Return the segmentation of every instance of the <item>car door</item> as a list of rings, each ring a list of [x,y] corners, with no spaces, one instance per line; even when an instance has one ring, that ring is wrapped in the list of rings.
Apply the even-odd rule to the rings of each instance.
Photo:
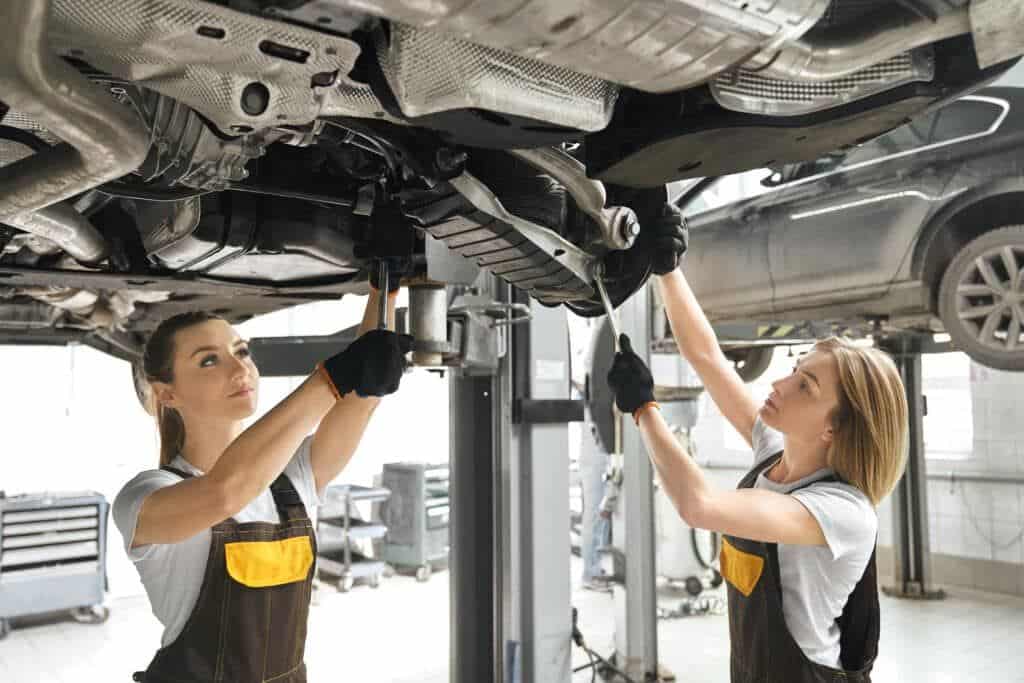
[[[712,191],[702,195],[698,212],[687,215],[690,234],[689,248],[683,266],[688,282],[710,320],[717,320],[764,315],[770,312],[773,295],[769,263],[768,244],[769,226],[757,219],[759,200],[750,196],[764,191],[757,181],[771,172],[765,168],[725,179]]]
[[[775,290],[773,308],[780,312],[880,297],[886,293],[914,236],[947,184],[950,173],[929,163],[928,157],[915,151],[928,145],[928,131],[934,120],[934,113],[862,145],[834,161],[834,168],[816,173],[822,164],[812,162],[811,172],[797,173],[797,178],[780,194],[780,201],[771,207],[769,221],[779,227],[772,231],[769,248],[772,276]]]

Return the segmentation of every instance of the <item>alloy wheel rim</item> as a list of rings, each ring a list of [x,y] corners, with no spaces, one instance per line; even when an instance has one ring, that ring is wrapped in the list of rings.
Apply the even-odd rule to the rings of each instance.
[[[1024,245],[1005,245],[991,248],[974,259],[961,277],[957,287],[956,298],[957,315],[964,328],[976,342],[988,349],[1004,353],[1014,353],[1024,349]]]

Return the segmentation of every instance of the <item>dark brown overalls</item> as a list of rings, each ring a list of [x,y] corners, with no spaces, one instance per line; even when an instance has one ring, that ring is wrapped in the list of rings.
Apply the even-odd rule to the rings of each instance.
[[[146,672],[135,674],[134,680],[149,683],[305,683],[304,648],[316,550],[315,532],[302,501],[289,479],[282,473],[270,488],[280,516],[280,524],[261,522],[237,523],[232,517],[212,527],[210,550],[199,598],[181,634],[171,644],[158,650]],[[187,479],[192,475],[169,467],[161,468]]]
[[[871,556],[864,574],[855,586],[839,619],[842,670],[825,666],[808,659],[790,633],[784,619],[777,545],[724,536],[721,556],[721,572],[728,585],[729,620],[731,647],[731,679],[733,683],[870,683],[870,673],[877,653],[880,623],[875,554]],[[759,474],[774,465],[782,457],[780,453],[754,467],[739,484],[738,488],[753,488]],[[803,488],[819,481],[839,481],[835,476],[827,476],[799,487]]]

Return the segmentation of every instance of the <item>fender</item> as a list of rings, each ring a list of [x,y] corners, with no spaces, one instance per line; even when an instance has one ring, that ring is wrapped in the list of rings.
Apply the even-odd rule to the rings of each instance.
[[[920,232],[913,249],[911,265],[911,278],[924,282],[925,267],[936,239],[944,229],[952,223],[957,215],[983,201],[1003,196],[1019,195],[1019,200],[1024,201],[1024,178],[1016,177],[995,180],[971,189],[958,196],[931,217]]]

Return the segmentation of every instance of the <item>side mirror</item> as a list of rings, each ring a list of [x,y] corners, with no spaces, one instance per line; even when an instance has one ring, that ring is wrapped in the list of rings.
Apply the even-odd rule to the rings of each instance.
[[[783,183],[783,174],[779,171],[774,171],[760,181],[761,187],[772,188],[777,187]]]

